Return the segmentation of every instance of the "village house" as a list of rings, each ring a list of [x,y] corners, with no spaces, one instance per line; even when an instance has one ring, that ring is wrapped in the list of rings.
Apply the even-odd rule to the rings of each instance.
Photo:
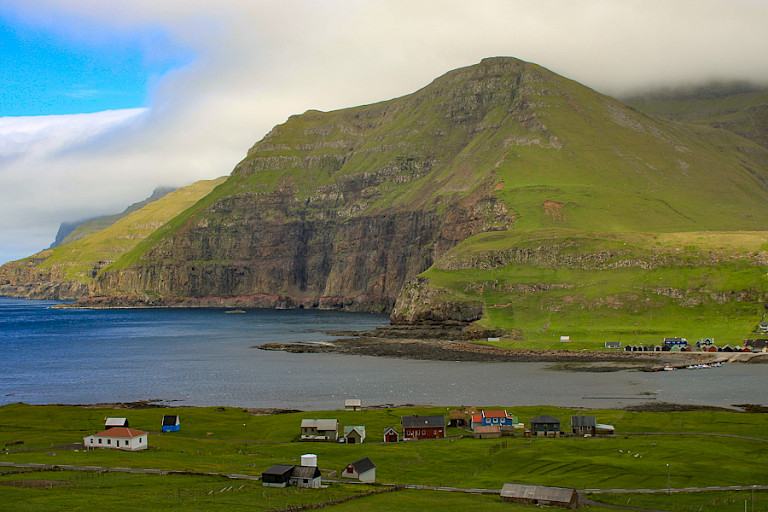
[[[764,352],[768,351],[768,339],[749,339],[744,341],[744,347],[754,352]]]
[[[146,432],[125,427],[113,427],[104,431],[83,438],[83,442],[86,449],[97,448],[125,450],[126,451],[137,451],[147,449],[148,444]]]
[[[376,465],[367,457],[366,457],[348,465],[343,471],[341,476],[345,478],[352,478],[357,479],[362,482],[373,483],[376,481]]]
[[[383,434],[384,442],[386,443],[399,442],[399,433],[393,426],[389,426],[384,429]]]
[[[164,415],[163,417],[161,429],[162,429],[162,432],[174,432],[180,430],[180,420],[178,415]]]
[[[362,406],[361,399],[346,399],[345,402],[345,410],[352,411],[358,411],[362,409]]]
[[[301,440],[337,442],[338,437],[338,419],[303,419],[301,423]]]
[[[580,436],[596,436],[596,416],[580,416],[571,416],[571,433]]]
[[[419,439],[440,438],[445,437],[446,426],[445,417],[441,415],[439,416],[405,416],[401,417],[401,422],[403,430],[403,440]]]
[[[674,337],[664,337],[664,345],[666,346],[675,347],[673,346],[683,347],[688,345],[686,338]]]
[[[538,506],[555,506],[563,508],[574,509],[578,508],[578,494],[575,489],[567,488],[520,484],[505,483],[501,491],[501,501],[510,502]]]
[[[344,442],[351,444],[359,444],[364,442],[366,437],[366,431],[365,426],[344,426]]]
[[[466,407],[459,409],[451,409],[449,412],[449,417],[448,426],[453,427],[464,427],[471,426],[472,421],[471,420],[473,415],[478,413],[475,408],[467,408]]]
[[[546,415],[541,415],[534,418],[530,421],[532,436],[560,437],[560,419]]]
[[[518,422],[516,417],[510,414],[508,414],[506,410],[481,410],[481,426],[505,426],[514,427]]]

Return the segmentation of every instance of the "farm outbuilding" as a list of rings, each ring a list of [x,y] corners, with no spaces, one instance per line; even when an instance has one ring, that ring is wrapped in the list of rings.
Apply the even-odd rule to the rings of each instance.
[[[105,429],[116,427],[129,427],[129,422],[127,418],[121,417],[106,417],[105,420]]]
[[[388,426],[388,427],[384,429],[383,436],[385,443],[399,442],[399,434],[397,430],[392,426]]]
[[[274,465],[262,473],[262,485],[269,487],[285,487],[289,485],[290,479],[294,466],[292,465],[279,465]]]
[[[580,415],[571,417],[571,430],[572,434],[580,436],[592,436],[596,435],[596,420],[595,416],[584,416]]]
[[[353,478],[366,483],[373,483],[376,479],[376,465],[367,457],[366,457],[348,465],[343,471],[341,476],[345,478]]]
[[[180,430],[180,420],[178,415],[164,415],[162,422],[162,432],[174,432]]]
[[[481,425],[474,428],[474,438],[479,439],[493,438],[497,438],[501,437],[501,427],[497,425],[489,426],[483,426]]]
[[[346,399],[345,402],[345,410],[352,411],[358,411],[362,409],[362,404],[361,399]]]
[[[576,509],[578,506],[578,495],[575,489],[568,488],[521,484],[505,483],[501,491],[501,501],[519,503],[528,505],[545,506],[555,506],[563,508]]]

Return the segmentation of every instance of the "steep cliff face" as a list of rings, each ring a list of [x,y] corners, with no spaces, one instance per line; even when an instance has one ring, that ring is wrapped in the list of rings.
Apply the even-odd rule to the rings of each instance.
[[[483,231],[512,228],[514,221],[506,206],[496,198],[493,168],[484,161],[500,156],[501,147],[484,151],[469,151],[478,140],[493,134],[506,116],[533,119],[526,105],[513,102],[525,76],[535,76],[537,67],[512,59],[489,59],[479,66],[451,72],[415,94],[380,104],[327,113],[311,112],[290,118],[254,146],[223,187],[150,246],[103,272],[94,284],[93,295],[144,297],[154,302],[175,301],[180,297],[224,297],[232,303],[263,305],[266,300],[276,306],[291,305],[389,311],[405,280],[425,270],[459,241]],[[534,121],[531,129],[542,129]]]

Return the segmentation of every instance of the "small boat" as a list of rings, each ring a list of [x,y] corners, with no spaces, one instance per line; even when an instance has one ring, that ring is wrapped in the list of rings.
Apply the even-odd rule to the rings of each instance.
[[[666,371],[674,371],[675,369],[675,367],[668,365],[666,366],[664,366],[663,370]]]
[[[225,311],[225,314],[243,314],[246,312],[243,310],[239,309],[235,309],[233,310],[229,310]]]

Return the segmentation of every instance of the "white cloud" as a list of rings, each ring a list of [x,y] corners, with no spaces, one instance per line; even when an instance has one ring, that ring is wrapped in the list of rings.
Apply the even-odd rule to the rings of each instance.
[[[49,232],[51,241],[59,222],[88,214],[114,212],[147,195],[158,184],[178,185],[229,173],[250,147],[274,125],[308,109],[328,110],[384,100],[414,91],[449,70],[474,63],[487,56],[508,55],[535,62],[606,93],[617,93],[644,86],[729,78],[768,81],[768,32],[763,28],[768,17],[768,3],[756,0],[642,0],[488,0],[471,3],[455,0],[372,0],[280,1],[136,0],[129,2],[94,0],[6,0],[3,5],[46,29],[55,29],[86,40],[89,26],[108,27],[117,34],[150,24],[165,29],[174,43],[190,49],[194,57],[191,63],[162,77],[153,93],[151,108],[144,112],[125,112],[121,123],[106,113],[89,118],[67,116],[36,127],[33,135],[21,131],[21,119],[0,122],[0,176],[3,180],[0,216],[0,263],[8,242],[11,212],[30,229]],[[3,123],[17,124],[13,131],[3,131]],[[42,247],[31,244],[24,248],[29,253]],[[163,49],[147,48],[148,58]]]

